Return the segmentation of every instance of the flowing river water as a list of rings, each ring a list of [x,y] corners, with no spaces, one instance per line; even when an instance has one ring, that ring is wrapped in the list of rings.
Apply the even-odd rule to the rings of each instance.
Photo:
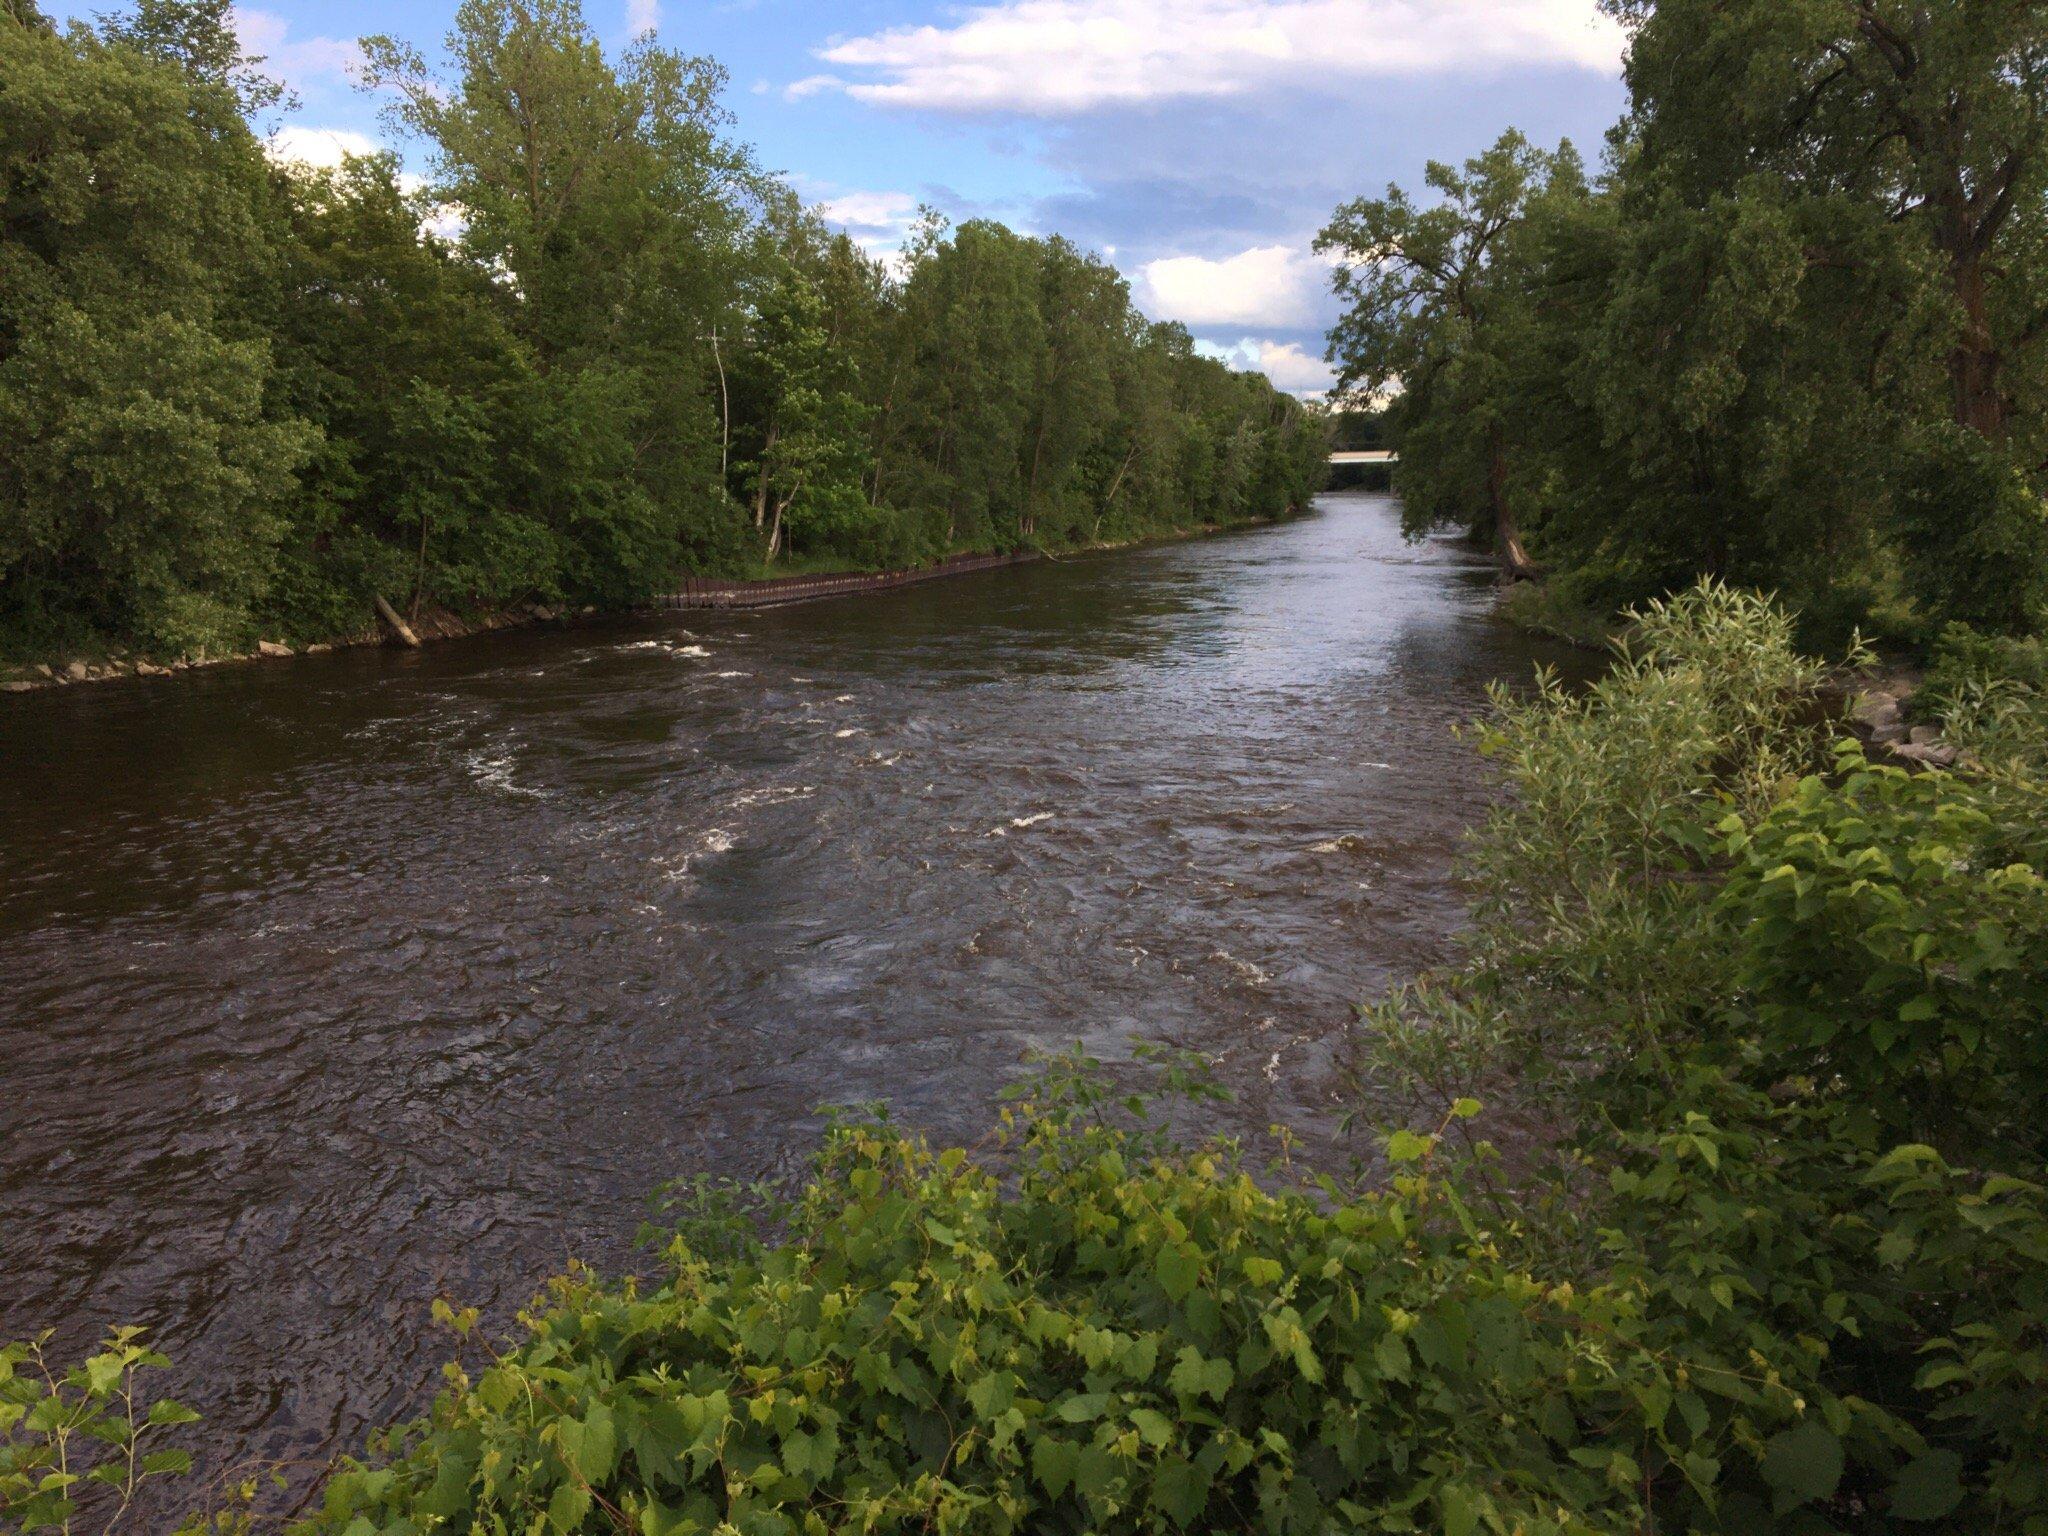
[[[804,607],[497,634],[408,654],[361,651],[0,699],[0,1340],[51,1327],[73,1348],[114,1322],[142,1323],[177,1363],[166,1384],[206,1413],[207,1459],[321,1460],[422,1401],[449,1346],[425,1321],[436,1294],[506,1312],[572,1256],[627,1269],[644,1195],[680,1173],[788,1176],[815,1143],[821,1104],[888,1100],[896,1117],[948,1137],[976,1137],[1027,1053],[1080,1040],[1111,1061],[1151,1038],[1207,1052],[1237,1096],[1211,1118],[1238,1132],[1283,1121],[1324,1149],[1338,1133],[1333,1055],[1360,998],[1442,956],[1461,906],[1446,863],[1484,798],[1482,771],[1449,727],[1478,710],[1486,682],[1566,657],[1495,620],[1488,562],[1453,543],[1404,544],[1390,499],[1329,495],[1304,519],[1224,538],[1047,563]]]

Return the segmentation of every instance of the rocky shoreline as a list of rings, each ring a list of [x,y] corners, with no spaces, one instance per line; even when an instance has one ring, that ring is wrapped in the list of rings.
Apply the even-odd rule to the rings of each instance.
[[[416,618],[402,619],[385,605],[364,629],[331,639],[295,647],[281,640],[259,640],[252,650],[160,661],[119,651],[102,660],[28,664],[0,670],[0,693],[23,693],[84,683],[173,676],[204,668],[325,653],[344,648],[384,645],[410,646],[511,628],[598,616],[597,607],[568,608],[531,602],[468,619],[444,609],[425,610]],[[934,568],[887,572],[810,573],[745,581],[706,581],[699,584],[732,592],[757,589],[766,601],[679,602],[672,597],[653,598],[645,607],[754,606],[797,600],[779,594],[795,583],[834,587],[813,595],[826,596],[861,590],[885,590],[914,581],[961,574],[1037,558],[1065,558],[1034,551],[1024,555],[958,555]],[[1202,526],[1160,537],[1083,546],[1070,554],[1097,553],[1203,537],[1277,523],[1300,513],[1297,507],[1278,517]]]
[[[1908,706],[1923,681],[1921,673],[1908,669],[1854,678],[1847,689],[1849,717],[1859,737],[1883,756],[1901,764],[1923,768],[1951,768],[1961,759],[1960,749],[1944,741],[1938,725],[1912,723]]]
[[[535,603],[466,618],[445,610],[428,610],[404,624],[406,639],[378,623],[333,639],[296,646],[280,640],[260,639],[252,650],[160,660],[119,652],[98,661],[75,659],[62,664],[42,663],[19,666],[0,674],[0,693],[25,693],[50,688],[134,678],[160,678],[255,661],[317,655],[349,648],[457,639],[476,634],[596,615],[597,608],[570,609]]]

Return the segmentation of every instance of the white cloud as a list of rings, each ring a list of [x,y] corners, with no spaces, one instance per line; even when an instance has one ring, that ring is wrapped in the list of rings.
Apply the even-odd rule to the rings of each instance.
[[[917,201],[911,194],[895,191],[855,191],[826,198],[819,206],[819,213],[829,221],[854,230],[871,230],[897,229],[908,225],[916,215]]]
[[[627,0],[627,28],[629,33],[636,37],[657,31],[661,21],[661,8],[659,0]]]
[[[245,53],[263,59],[265,72],[296,88],[322,78],[345,78],[361,60],[361,51],[354,40],[320,36],[292,39],[289,21],[273,12],[235,5],[231,11],[231,23]]]
[[[919,200],[909,193],[889,190],[860,190],[825,195],[817,205],[817,211],[827,222],[839,228],[873,255],[892,256],[900,250],[918,213]]]
[[[1320,324],[1329,268],[1304,246],[1278,244],[1254,247],[1220,260],[1181,255],[1146,262],[1139,270],[1138,295],[1142,306],[1159,318],[1178,320],[1192,327],[1249,326],[1270,329],[1312,328]]]
[[[266,151],[273,160],[286,164],[299,164],[318,169],[332,169],[340,166],[346,155],[364,156],[379,152],[382,146],[368,135],[351,130],[290,124],[280,128],[266,139]]]
[[[834,74],[818,74],[801,78],[787,86],[783,92],[785,99],[793,101],[802,100],[830,89],[845,88],[849,82]]]
[[[1299,395],[1316,395],[1326,392],[1334,382],[1334,374],[1326,363],[1297,344],[1246,337],[1228,346],[1198,341],[1196,350],[1241,371],[1262,371],[1278,389]]]
[[[1247,96],[1284,79],[1301,82],[1350,76],[1400,76],[1553,64],[1617,73],[1624,43],[1619,26],[1597,12],[1595,0],[1001,0],[969,8],[952,25],[907,26],[836,40],[815,52],[825,63],[860,76],[815,75],[788,88],[794,98],[835,87],[872,104],[954,111],[1007,111],[1052,115],[1178,98]]]

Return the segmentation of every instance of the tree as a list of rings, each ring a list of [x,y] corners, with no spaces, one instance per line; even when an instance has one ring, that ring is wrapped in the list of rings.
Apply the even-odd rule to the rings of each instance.
[[[1515,345],[1528,326],[1532,299],[1527,265],[1516,257],[1515,242],[1538,199],[1583,196],[1583,169],[1569,143],[1547,155],[1512,130],[1461,169],[1432,161],[1425,180],[1442,200],[1424,209],[1396,186],[1381,199],[1358,199],[1338,209],[1316,240],[1316,251],[1338,256],[1333,286],[1347,307],[1330,336],[1329,357],[1339,365],[1339,394],[1369,402],[1397,389],[1392,411],[1402,433],[1402,485],[1414,501],[1417,522],[1460,520],[1474,502],[1485,505],[1502,574],[1518,580],[1536,571],[1523,546],[1511,483],[1510,415]]]
[[[1936,254],[1935,276],[1954,305],[1946,358],[1952,417],[1958,424],[1996,441],[2009,434],[2023,407],[2012,372],[2028,363],[2048,332],[2048,292],[2040,281],[2048,223],[2048,12],[2027,0],[1982,0],[1937,4],[1905,0],[1609,0],[1610,9],[1630,25],[1631,124],[1646,162],[1668,168],[1695,201],[1765,169],[1801,195],[1844,195],[1873,204]],[[1820,246],[1807,253],[1816,264],[1858,259],[1852,250]]]
[[[720,490],[718,464],[725,430],[709,340],[713,324],[730,319],[742,281],[751,219],[772,191],[745,151],[724,139],[723,73],[713,62],[664,50],[644,36],[609,61],[574,0],[464,0],[446,45],[455,70],[445,81],[430,73],[418,51],[389,37],[365,38],[366,86],[398,91],[392,124],[431,143],[436,200],[462,211],[462,250],[481,267],[504,273],[507,312],[545,382],[530,401],[538,443],[563,456],[534,488],[554,528],[573,543],[596,590],[615,595],[653,590],[686,558],[737,559],[741,524]],[[616,409],[618,419],[598,422],[590,412]],[[590,488],[591,500],[568,495],[570,485]]]
[[[762,539],[761,558],[771,563],[786,546],[786,533],[815,508],[829,515],[809,520],[820,533],[852,508],[866,509],[863,487],[868,473],[868,410],[855,357],[835,343],[832,314],[821,272],[832,241],[814,221],[801,219],[789,234],[754,307],[744,349],[734,370],[736,396],[752,439],[753,453],[734,466],[750,483],[752,524]]]
[[[268,586],[291,478],[319,438],[308,422],[269,409],[270,343],[255,322],[250,290],[273,263],[278,224],[263,161],[231,87],[125,42],[8,23],[0,32],[0,314],[0,627],[44,647],[100,636],[177,652],[245,641],[254,607]]]

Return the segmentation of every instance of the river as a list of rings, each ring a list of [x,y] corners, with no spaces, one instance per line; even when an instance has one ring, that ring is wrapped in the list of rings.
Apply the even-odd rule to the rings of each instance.
[[[424,1315],[438,1293],[503,1312],[574,1255],[618,1271],[651,1188],[687,1171],[782,1177],[802,1165],[824,1104],[887,1100],[900,1120],[972,1138],[1027,1052],[1079,1040],[1112,1061],[1149,1038],[1208,1052],[1239,1097],[1212,1122],[1235,1132],[1282,1120],[1325,1149],[1337,1131],[1331,1057],[1357,999],[1441,956],[1460,907],[1446,864],[1485,793],[1480,768],[1449,728],[1481,706],[1484,684],[1559,655],[1491,617],[1491,568],[1461,545],[1404,543],[1388,498],[1348,493],[1294,522],[1221,538],[1067,560],[776,611],[674,616],[486,636],[411,653],[361,651],[0,699],[0,1040],[7,1088],[0,1139],[0,1340],[52,1326],[72,1346],[113,1322],[142,1322],[177,1364],[165,1381],[205,1413],[210,1465],[246,1456],[317,1461],[421,1401],[447,1348]]]

